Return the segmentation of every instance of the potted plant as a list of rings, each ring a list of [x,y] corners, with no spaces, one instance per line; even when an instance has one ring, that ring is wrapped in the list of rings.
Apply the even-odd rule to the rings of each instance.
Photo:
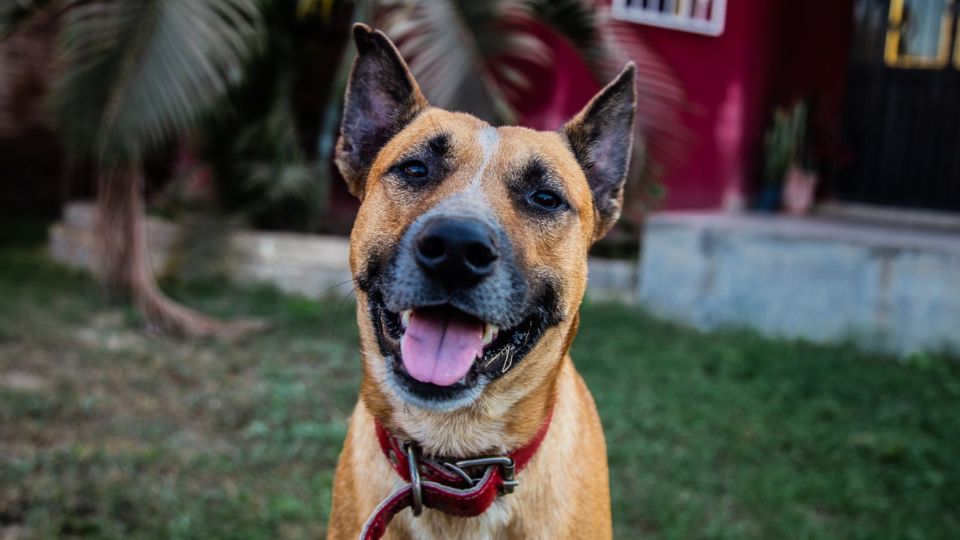
[[[774,211],[783,208],[793,214],[806,214],[811,210],[819,178],[811,162],[811,153],[807,143],[808,106],[804,101],[798,101],[789,109],[778,108],[774,113],[772,124],[765,136],[765,175],[766,183],[759,202],[759,207],[764,210]]]

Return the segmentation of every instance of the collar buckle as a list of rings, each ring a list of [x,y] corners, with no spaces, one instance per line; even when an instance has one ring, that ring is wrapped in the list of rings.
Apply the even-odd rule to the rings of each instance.
[[[502,481],[499,488],[500,494],[511,494],[520,483],[516,478],[516,467],[514,461],[510,457],[504,456],[490,456],[457,461],[453,463],[443,461],[442,465],[460,476],[472,485],[476,485],[481,478],[472,477],[464,470],[475,467],[499,467]]]
[[[414,517],[419,517],[423,511],[422,492],[422,485],[418,461],[418,452],[415,444],[407,443],[405,448],[409,473],[412,498],[412,510]]]

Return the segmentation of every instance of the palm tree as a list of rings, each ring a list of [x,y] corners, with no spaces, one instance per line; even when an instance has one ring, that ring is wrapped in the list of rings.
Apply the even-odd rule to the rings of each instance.
[[[0,36],[11,31],[14,25],[38,10],[48,8],[60,10],[59,50],[62,69],[52,100],[65,147],[72,160],[93,164],[97,181],[97,216],[96,233],[101,278],[109,289],[127,294],[152,325],[163,330],[192,335],[229,334],[244,330],[248,324],[224,324],[173,302],[159,289],[149,265],[146,243],[143,163],[154,151],[179,140],[222,105],[225,93],[242,79],[245,62],[264,40],[258,0],[21,0],[0,8]]]

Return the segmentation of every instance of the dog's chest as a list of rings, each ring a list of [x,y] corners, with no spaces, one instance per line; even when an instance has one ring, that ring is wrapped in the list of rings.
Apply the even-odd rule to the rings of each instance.
[[[405,512],[397,517],[401,528],[407,532],[410,538],[429,540],[446,540],[454,538],[469,540],[473,539],[480,540],[505,538],[508,534],[511,520],[513,513],[510,502],[506,499],[499,499],[489,509],[479,516],[467,519],[450,516],[434,510],[425,509],[423,514],[418,518],[414,518],[410,512]]]

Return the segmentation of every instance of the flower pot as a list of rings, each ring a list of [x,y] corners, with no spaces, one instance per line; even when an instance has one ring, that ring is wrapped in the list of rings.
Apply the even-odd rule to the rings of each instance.
[[[789,213],[796,215],[804,215],[809,213],[813,207],[818,179],[817,172],[807,171],[798,167],[791,167],[787,172],[782,195],[783,208]]]

